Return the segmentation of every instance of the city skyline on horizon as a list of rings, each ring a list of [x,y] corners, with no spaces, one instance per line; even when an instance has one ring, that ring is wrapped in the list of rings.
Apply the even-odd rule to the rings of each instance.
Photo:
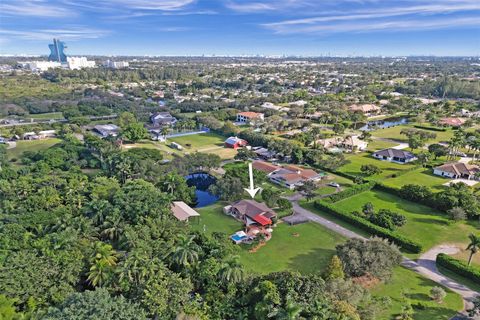
[[[68,55],[135,56],[257,56],[347,57],[454,56],[480,56],[480,2],[472,0],[401,0],[391,3],[372,0],[326,0],[320,4],[312,0],[225,1],[215,0],[138,0],[81,0],[74,2],[67,0],[26,0],[22,1],[4,0],[0,5],[0,55],[48,55],[48,43],[55,37],[69,44]]]

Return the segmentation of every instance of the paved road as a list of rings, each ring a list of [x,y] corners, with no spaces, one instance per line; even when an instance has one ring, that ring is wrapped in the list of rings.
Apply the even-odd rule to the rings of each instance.
[[[408,258],[404,257],[401,265],[410,269],[433,281],[442,285],[461,295],[464,300],[465,309],[470,308],[472,299],[480,294],[479,293],[463,285],[456,282],[440,273],[436,267],[435,258],[438,253],[443,252],[438,248],[433,248],[421,256],[417,262]],[[300,206],[297,201],[302,197],[298,195],[292,196],[287,198],[292,201],[293,208],[295,213],[303,215],[313,222],[318,223],[333,231],[338,233],[348,238],[355,238],[366,239],[366,238],[312,212]],[[459,315],[456,319],[461,319],[463,315]]]

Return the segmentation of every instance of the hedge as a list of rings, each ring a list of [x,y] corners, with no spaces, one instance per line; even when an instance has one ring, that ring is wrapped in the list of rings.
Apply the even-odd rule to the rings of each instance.
[[[444,132],[448,130],[445,128],[434,127],[418,125],[417,125],[412,126],[419,129],[423,129],[433,131],[435,131]]]
[[[354,185],[344,190],[326,197],[325,200],[329,202],[337,202],[363,192],[370,190],[375,186],[376,182],[374,181],[369,181],[371,182],[360,184]]]
[[[480,268],[472,266],[468,266],[468,264],[443,253],[437,254],[436,261],[437,265],[441,266],[466,278],[475,282],[476,283],[480,284]]]
[[[382,227],[376,225],[366,220],[351,213],[344,212],[340,211],[332,204],[318,200],[313,204],[316,208],[324,211],[352,224],[353,225],[380,237],[387,238],[400,247],[405,250],[414,253],[420,253],[423,249],[422,245],[414,241],[395,232]]]

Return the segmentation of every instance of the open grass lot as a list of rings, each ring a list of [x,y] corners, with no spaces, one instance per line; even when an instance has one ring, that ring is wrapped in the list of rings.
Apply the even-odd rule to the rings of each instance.
[[[429,144],[442,141],[444,142],[450,140],[454,134],[454,130],[448,129],[445,131],[436,131],[414,128],[412,123],[412,125],[401,125],[393,127],[381,129],[376,130],[371,132],[374,137],[391,139],[396,140],[403,142],[407,142],[408,138],[400,133],[403,129],[410,128],[416,129],[418,130],[422,130],[436,134],[436,138],[431,140],[427,141]]]
[[[38,151],[47,149],[61,141],[60,139],[53,138],[51,139],[37,140],[27,141],[29,140],[21,141],[16,141],[16,147],[11,149],[7,149],[7,156],[9,160],[15,159],[19,159],[24,152],[27,151],[37,152]]]
[[[257,252],[251,253],[248,251],[248,247],[242,248],[240,256],[242,262],[248,270],[261,274],[286,270],[298,271],[304,274],[322,272],[334,254],[336,245],[346,240],[343,237],[317,224],[311,223],[307,223],[294,226],[290,226],[285,223],[280,223],[274,230],[271,240],[267,242],[265,246],[261,247]]]
[[[463,261],[466,263],[467,263],[470,255],[470,251],[468,250],[466,250],[466,246],[462,245],[457,246],[461,249],[461,251],[451,256],[455,258]],[[480,268],[480,253],[476,253],[478,254],[474,254],[472,260],[472,266],[475,266]]]
[[[181,156],[184,154],[183,152],[173,148],[171,148],[164,143],[160,142],[152,141],[148,140],[144,140],[137,143],[131,144],[123,144],[122,146],[124,149],[139,148],[156,149],[161,150],[165,159],[171,159],[173,158],[174,154]]]
[[[434,191],[441,191],[446,188],[443,184],[450,181],[450,179],[445,178],[432,174],[433,170],[429,168],[423,168],[423,167],[411,171],[404,174],[398,177],[384,180],[383,183],[388,186],[399,188],[405,185],[410,184],[415,184],[430,187]]]
[[[447,295],[443,303],[440,304],[430,299],[429,294],[430,289],[438,284],[428,279],[426,279],[411,271],[402,267],[397,267],[394,271],[392,279],[389,282],[379,285],[373,289],[373,294],[380,296],[389,296],[392,300],[392,305],[390,309],[382,315],[381,319],[393,319],[401,310],[404,303],[404,299],[401,293],[404,293],[411,302],[415,312],[413,318],[417,320],[449,319],[456,314],[456,310],[461,310],[464,305],[460,296],[445,288]],[[426,307],[422,310],[414,306],[420,303]]]
[[[371,151],[381,150],[384,149],[396,146],[397,145],[399,145],[396,143],[375,139],[368,143],[368,145],[367,149]]]
[[[201,134],[190,135],[184,136],[171,138],[167,138],[167,142],[175,142],[183,146],[186,151],[199,151],[203,149],[218,147],[223,147],[224,142],[226,138],[217,134],[211,133],[203,133]],[[189,147],[186,145],[188,144],[192,145]]]
[[[382,170],[380,174],[369,177],[369,179],[377,180],[385,178],[398,173],[402,171],[407,170],[414,167],[414,164],[398,164],[385,161],[378,160],[374,158],[368,153],[360,153],[346,156],[346,159],[350,161],[343,166],[338,169],[338,171],[352,175],[361,175],[362,173],[360,169],[362,165],[371,164],[376,166]]]
[[[24,117],[27,119],[37,119],[41,120],[58,119],[64,119],[63,113],[61,112],[52,112],[50,113],[31,114],[30,114]]]
[[[336,207],[347,212],[356,211],[360,211],[362,207],[365,203],[370,202],[374,205],[375,210],[384,209],[388,209],[397,212],[406,216],[407,222],[404,226],[398,229],[398,232],[424,245],[424,250],[427,250],[435,245],[447,243],[458,243],[464,245],[468,242],[467,235],[471,232],[478,232],[479,222],[465,222],[451,223],[449,219],[444,215],[428,207],[404,200],[394,195],[380,191],[372,190],[348,198],[335,203]]]

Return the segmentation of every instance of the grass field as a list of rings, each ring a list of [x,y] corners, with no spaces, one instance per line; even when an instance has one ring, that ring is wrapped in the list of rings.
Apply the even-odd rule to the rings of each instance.
[[[443,178],[432,173],[433,170],[428,168],[419,168],[406,173],[398,177],[384,180],[383,183],[388,186],[399,188],[407,184],[415,184],[430,187],[434,191],[443,191],[446,187],[442,185],[450,180],[449,179]]]
[[[394,143],[387,141],[380,140],[374,139],[368,143],[368,145],[367,149],[371,151],[375,151],[384,149],[396,146],[399,143]]]
[[[388,209],[406,216],[407,222],[404,226],[398,229],[398,232],[422,244],[426,250],[436,245],[447,243],[456,243],[466,245],[468,240],[467,235],[471,232],[477,232],[480,222],[465,222],[451,223],[449,219],[444,215],[428,207],[407,201],[391,194],[375,190],[371,190],[334,203],[338,209],[350,212],[355,210],[359,211],[365,203],[371,202],[376,210],[383,209]]]
[[[31,114],[30,114],[24,117],[24,118],[29,119],[50,120],[48,119],[64,119],[63,113],[61,112],[52,112],[50,113]]]
[[[343,166],[338,169],[338,171],[352,175],[358,176],[362,174],[361,169],[360,171],[362,165],[371,164],[376,166],[382,170],[381,174],[374,175],[368,178],[375,180],[382,179],[405,170],[407,170],[416,166],[412,164],[398,164],[385,161],[378,160],[372,157],[371,154],[365,153],[361,153],[359,154],[347,155],[346,158],[349,162]]]
[[[390,309],[382,315],[380,319],[392,319],[400,312],[404,302],[403,294],[407,297],[414,308],[415,313],[413,317],[416,320],[428,320],[449,319],[456,314],[456,310],[461,310],[464,305],[460,296],[445,288],[447,295],[443,303],[440,304],[430,299],[429,292],[433,286],[437,286],[436,283],[402,267],[397,267],[394,271],[392,279],[389,282],[379,285],[373,289],[372,294],[380,296],[389,296],[392,300],[392,305]],[[425,306],[425,309],[421,310],[414,305],[421,304]]]
[[[371,132],[374,137],[391,139],[396,140],[403,142],[407,142],[407,137],[400,133],[403,129],[410,128],[416,129],[411,125],[401,125],[393,127],[380,129]],[[450,140],[453,136],[455,132],[451,129],[447,129],[447,131],[439,131],[423,130],[432,133],[436,133],[436,138],[426,142],[429,144],[442,141],[444,142]],[[423,129],[417,129],[418,131]]]
[[[47,149],[61,141],[60,139],[53,138],[51,139],[37,140],[27,141],[29,140],[21,141],[16,141],[16,147],[11,149],[7,149],[7,156],[9,160],[21,158],[22,154],[26,151],[32,151],[36,152],[38,151]]]
[[[226,138],[220,135],[213,133],[207,133],[203,134],[199,134],[172,138],[167,138],[167,144],[170,142],[175,142],[179,144],[184,147],[183,152],[196,152],[211,153],[219,155],[223,159],[231,159],[236,155],[237,151],[233,149],[225,148],[224,146],[224,142]]]

